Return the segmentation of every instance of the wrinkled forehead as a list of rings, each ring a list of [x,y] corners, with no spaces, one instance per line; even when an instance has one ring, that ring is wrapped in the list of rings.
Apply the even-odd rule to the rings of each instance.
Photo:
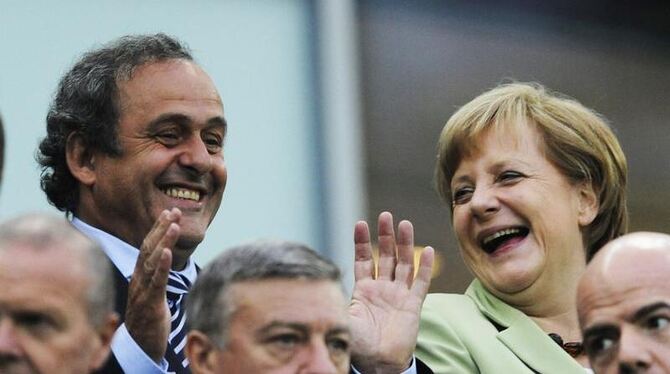
[[[327,280],[299,279],[270,279],[238,282],[232,285],[227,292],[227,300],[235,311],[260,320],[300,320],[309,321],[313,319],[325,318],[340,320],[346,317],[346,311],[347,303],[342,289],[338,282]],[[295,308],[298,304],[301,308]]]

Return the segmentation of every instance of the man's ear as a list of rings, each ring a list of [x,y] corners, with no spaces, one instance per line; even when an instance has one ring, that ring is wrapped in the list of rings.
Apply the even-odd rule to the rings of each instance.
[[[191,330],[188,334],[185,350],[186,355],[189,361],[189,365],[194,374],[200,374],[217,373],[219,349],[214,344],[207,335],[197,330]]]
[[[81,183],[88,186],[93,185],[96,179],[95,166],[95,158],[93,152],[85,143],[81,135],[81,134],[74,132],[68,136],[66,143],[66,161],[71,174]]]
[[[582,182],[577,187],[578,195],[578,222],[581,227],[585,227],[591,224],[598,214],[600,205],[598,196],[591,182]]]
[[[114,334],[119,324],[119,318],[118,314],[114,312],[108,313],[97,332],[98,334],[100,344],[96,347],[96,351],[93,353],[90,364],[91,373],[92,372],[102,367],[106,362],[109,356],[111,349],[111,342]]]

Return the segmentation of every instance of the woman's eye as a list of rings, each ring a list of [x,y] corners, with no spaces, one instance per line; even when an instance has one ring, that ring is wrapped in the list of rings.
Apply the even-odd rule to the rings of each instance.
[[[518,172],[514,171],[505,171],[500,174],[497,179],[500,182],[504,183],[508,183],[517,181],[523,177],[524,177],[524,175]]]
[[[468,187],[463,187],[465,188],[459,188],[455,190],[452,198],[453,204],[458,205],[467,203],[470,199],[474,190],[472,188]]]

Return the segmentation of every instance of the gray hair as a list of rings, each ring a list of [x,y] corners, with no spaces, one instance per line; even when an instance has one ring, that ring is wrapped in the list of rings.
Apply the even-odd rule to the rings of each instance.
[[[77,180],[72,176],[66,161],[66,144],[70,135],[74,133],[79,134],[86,145],[112,156],[120,156],[122,151],[119,144],[117,131],[120,115],[118,82],[130,80],[135,69],[145,64],[175,59],[193,60],[190,51],[175,38],[160,33],[152,35],[134,35],[124,36],[83,55],[61,79],[47,115],[47,134],[40,144],[36,158],[41,166],[41,187],[45,192],[50,203],[60,210],[70,214],[76,210],[79,196]]]
[[[27,214],[6,221],[0,224],[0,253],[18,245],[24,245],[34,250],[45,251],[55,247],[67,249],[72,252],[72,260],[86,261],[90,285],[87,290],[87,306],[88,316],[92,324],[97,327],[102,326],[106,316],[114,311],[115,293],[111,263],[99,245],[78,231],[64,218],[45,214]]]
[[[211,262],[200,274],[189,294],[187,301],[188,328],[201,331],[221,347],[225,345],[229,317],[234,313],[234,307],[226,295],[227,291],[233,284],[250,281],[273,279],[301,279],[333,281],[340,283],[340,271],[334,264],[303,244],[285,241],[256,241],[231,248],[225,251]]]

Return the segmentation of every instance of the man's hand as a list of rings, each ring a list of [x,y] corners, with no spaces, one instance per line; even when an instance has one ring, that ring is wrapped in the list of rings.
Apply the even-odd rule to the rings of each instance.
[[[408,221],[399,222],[397,241],[394,232],[393,218],[390,213],[384,212],[379,215],[378,226],[378,235],[379,257],[376,276],[369,230],[366,222],[360,221],[356,224],[354,233],[355,249],[355,282],[352,299],[349,309],[353,335],[352,358],[352,365],[362,373],[400,373],[409,367],[417,339],[421,308],[430,284],[434,252],[431,247],[426,247],[421,255],[417,274],[414,278],[414,244],[412,224]]]
[[[166,289],[168,276],[172,260],[172,254],[171,250],[179,237],[180,228],[178,224],[181,217],[180,209],[174,208],[169,211],[163,211],[142,244],[137,262],[129,286],[125,322],[127,330],[132,337],[148,356],[156,362],[160,361],[164,355],[167,347],[167,340],[170,330],[170,316],[166,301]]]

